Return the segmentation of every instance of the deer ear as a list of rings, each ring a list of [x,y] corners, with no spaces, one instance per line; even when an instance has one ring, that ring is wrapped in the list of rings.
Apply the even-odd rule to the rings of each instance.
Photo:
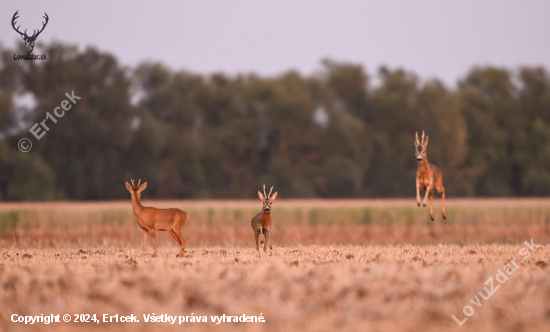
[[[429,140],[429,136],[426,136],[424,142],[424,148],[426,148],[428,144]]]
[[[126,183],[126,188],[129,192],[130,191],[133,189],[131,185],[127,182]]]
[[[418,136],[418,132],[416,132],[415,137],[415,146],[421,145],[420,144],[419,138]]]
[[[25,40],[25,36],[22,34],[20,35],[23,40]]]
[[[276,192],[271,196],[270,200],[271,198],[271,202],[273,202],[277,197],[278,193]]]
[[[259,199],[263,201],[265,198],[263,194],[259,191],[258,192]]]
[[[140,192],[146,189],[147,185],[147,182],[144,182],[143,185],[142,183],[138,189],[139,193]]]

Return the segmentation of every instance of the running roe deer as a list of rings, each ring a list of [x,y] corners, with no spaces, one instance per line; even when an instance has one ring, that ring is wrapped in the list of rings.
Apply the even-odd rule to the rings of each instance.
[[[263,194],[258,190],[258,195],[260,199],[263,203],[263,207],[261,212],[256,215],[251,221],[251,225],[254,231],[257,252],[259,252],[259,238],[260,234],[264,234],[265,239],[264,244],[264,252],[267,252],[270,231],[271,229],[271,206],[273,202],[276,198],[278,194],[276,191],[271,197],[271,193],[273,188],[272,186],[268,195],[266,195],[265,190],[265,183],[263,186]],[[269,249],[272,249],[271,245]]]
[[[154,247],[157,257],[160,257],[156,242],[155,230],[164,231],[169,230],[171,234],[180,246],[180,251],[177,257],[184,257],[185,241],[181,233],[181,229],[187,220],[187,213],[176,208],[166,209],[159,209],[151,207],[145,207],[141,205],[140,199],[141,193],[147,186],[147,181],[140,186],[141,178],[135,187],[134,182],[131,178],[132,186],[126,181],[126,188],[131,193],[132,203],[134,213],[137,218],[138,224],[143,231],[143,256],[145,256],[148,237],[150,233],[152,238]]]
[[[430,217],[432,221],[434,220],[433,209],[433,203],[434,187],[442,196],[442,215],[445,220],[446,218],[445,205],[444,206],[445,196],[445,189],[443,186],[443,179],[441,170],[433,164],[429,164],[427,157],[426,149],[428,144],[429,137],[425,135],[423,130],[422,135],[422,141],[419,141],[418,134],[416,132],[415,141],[415,153],[418,164],[418,168],[416,182],[416,193],[417,205],[420,206],[421,202],[420,193],[420,189],[425,190],[425,196],[423,202],[424,208],[427,204],[428,193],[430,196]]]

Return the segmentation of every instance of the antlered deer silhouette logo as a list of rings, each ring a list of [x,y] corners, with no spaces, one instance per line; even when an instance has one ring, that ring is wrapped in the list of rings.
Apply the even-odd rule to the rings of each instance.
[[[36,38],[37,38],[47,25],[49,19],[48,15],[44,12],[45,16],[42,17],[45,18],[45,22],[42,22],[43,26],[39,31],[35,30],[33,30],[33,34],[29,37],[26,33],[27,29],[23,33],[19,31],[19,25],[17,28],[15,27],[16,23],[16,19],[19,19],[18,12],[17,10],[16,12],[13,16],[12,21],[12,25],[13,29],[21,35],[21,37],[25,42],[25,46],[28,53],[32,53],[34,46]]]

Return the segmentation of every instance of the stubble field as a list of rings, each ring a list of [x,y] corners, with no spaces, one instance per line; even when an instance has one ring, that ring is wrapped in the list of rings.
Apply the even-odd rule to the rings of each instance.
[[[161,257],[153,257],[150,244],[146,257],[141,257],[141,236],[128,202],[98,203],[3,204],[0,209],[0,330],[9,331],[137,330],[244,331],[550,331],[550,255],[549,237],[550,202],[546,200],[457,200],[448,202],[448,219],[444,221],[438,216],[433,224],[427,221],[428,209],[419,209],[411,201],[281,201],[274,205],[272,234],[274,249],[267,254],[257,254],[253,248],[253,236],[248,219],[259,209],[257,202],[153,202],[144,205],[180,207],[189,212],[190,218],[182,232],[187,241],[186,258],[176,258],[177,246],[168,233],[158,238]],[[136,315],[140,323],[60,323],[27,325],[10,321],[13,315],[94,314],[101,321],[103,314]],[[179,316],[206,316],[209,322],[144,323],[144,314]],[[266,323],[211,323],[211,316],[263,316]],[[502,285],[495,277],[513,258],[518,266]],[[532,238],[539,246],[522,264],[520,252]],[[474,311],[461,328],[450,316],[464,320],[463,308],[469,305]],[[486,300],[485,282],[491,277],[497,290]]]

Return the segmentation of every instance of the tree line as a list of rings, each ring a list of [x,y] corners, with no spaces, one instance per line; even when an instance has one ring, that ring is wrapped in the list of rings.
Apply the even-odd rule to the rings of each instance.
[[[423,130],[430,136],[427,159],[442,168],[447,196],[542,196],[550,194],[550,77],[544,67],[526,67],[512,69],[483,66],[472,68],[452,90],[436,79],[422,81],[411,71],[381,67],[372,76],[360,65],[323,59],[316,73],[307,77],[293,70],[272,78],[251,74],[230,76],[223,74],[204,75],[170,69],[161,63],[145,62],[134,68],[122,66],[113,55],[90,47],[81,50],[75,46],[56,42],[42,46],[48,61],[14,61],[12,56],[24,50],[0,47],[0,200],[104,200],[129,198],[123,182],[133,178],[148,182],[147,198],[254,198],[263,183],[274,187],[285,198],[316,197],[414,197],[417,162],[414,157],[414,133]],[[38,141],[28,130],[56,108],[72,90],[82,98]],[[30,152],[20,152],[16,144],[25,136],[34,144]]]

